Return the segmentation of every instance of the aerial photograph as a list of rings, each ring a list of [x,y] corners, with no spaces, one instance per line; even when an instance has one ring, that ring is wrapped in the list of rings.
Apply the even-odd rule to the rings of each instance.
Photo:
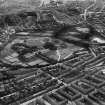
[[[105,0],[0,0],[0,105],[105,105]]]

